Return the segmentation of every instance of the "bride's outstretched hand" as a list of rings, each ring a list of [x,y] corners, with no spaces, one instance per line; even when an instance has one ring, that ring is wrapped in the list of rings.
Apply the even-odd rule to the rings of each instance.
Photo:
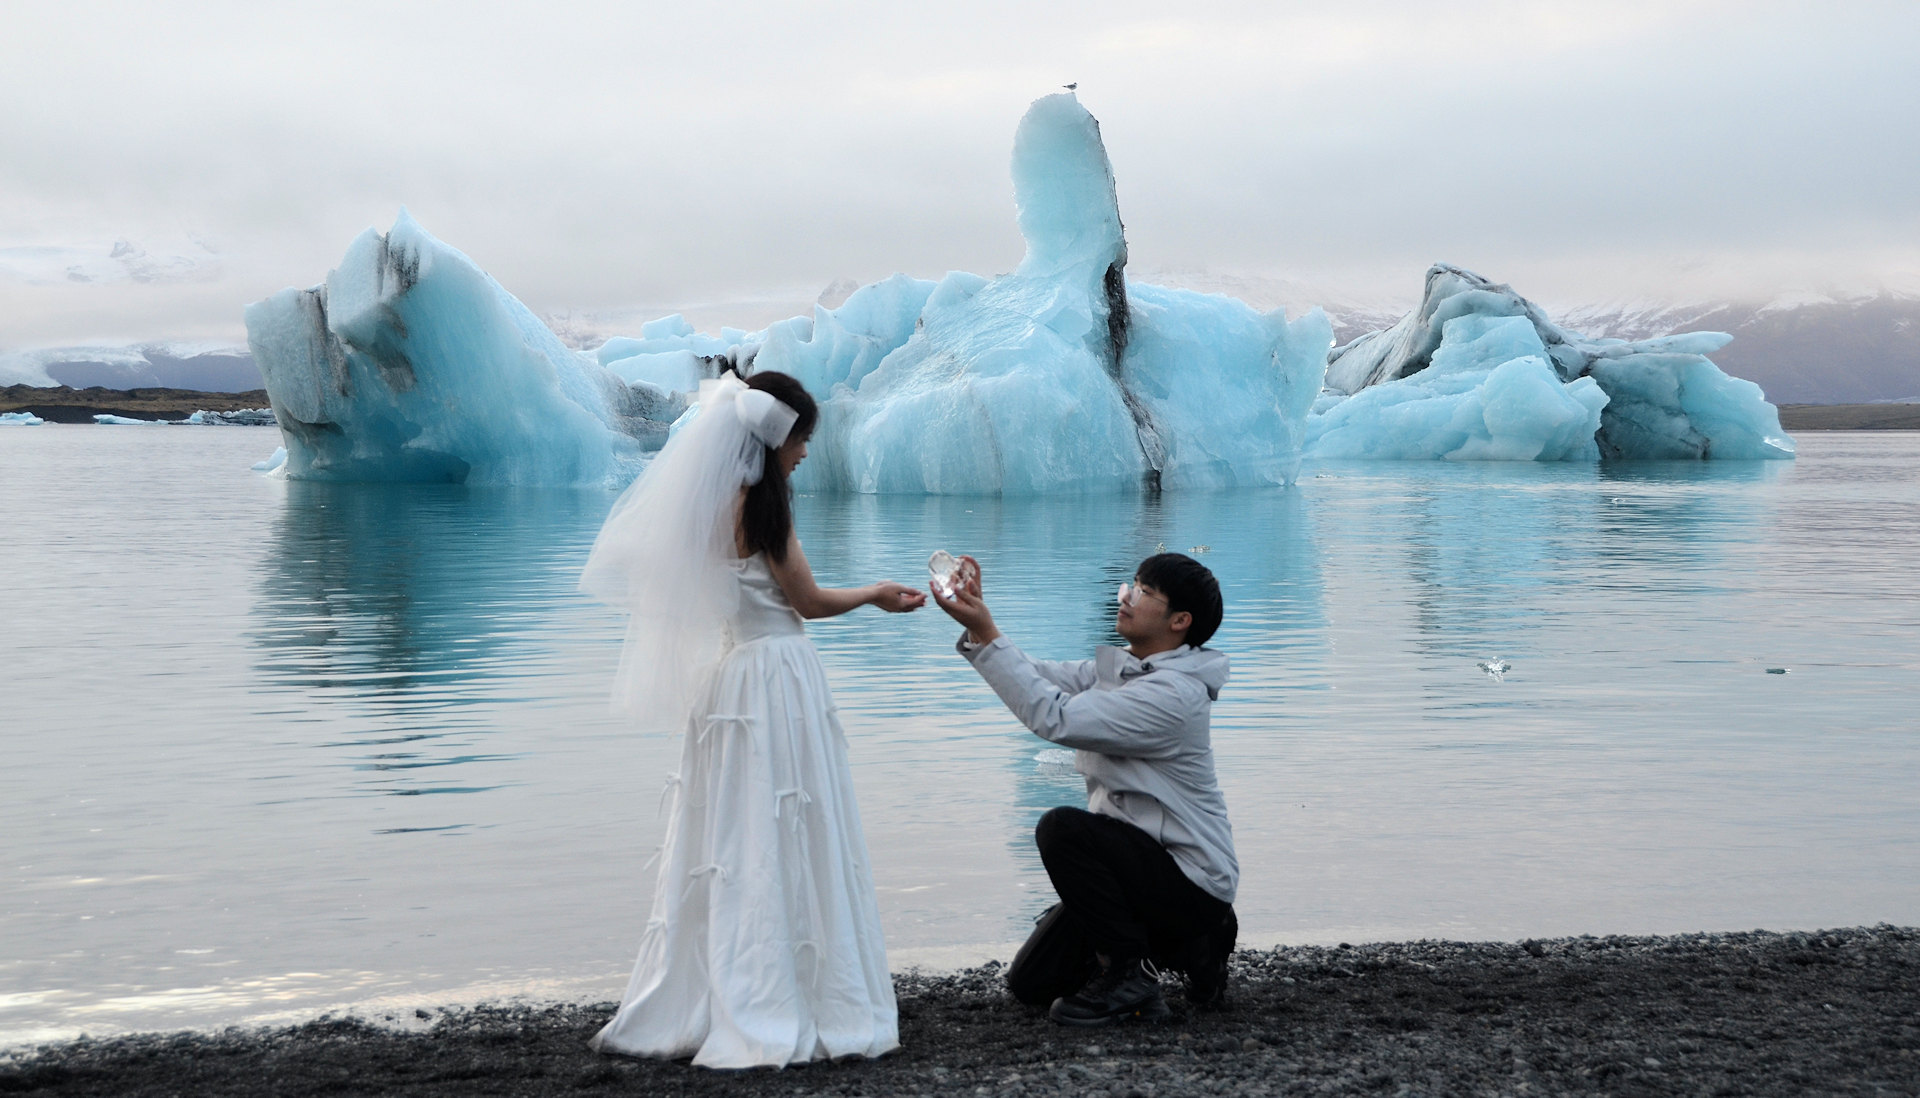
[[[872,600],[872,604],[890,613],[910,612],[925,605],[926,595],[919,590],[891,581],[884,581],[876,585],[876,592]]]

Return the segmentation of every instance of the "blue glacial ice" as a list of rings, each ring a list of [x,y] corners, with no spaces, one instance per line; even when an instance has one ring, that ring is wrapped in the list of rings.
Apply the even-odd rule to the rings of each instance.
[[[657,447],[686,401],[655,385],[627,384],[588,355],[568,348],[523,305],[464,255],[427,234],[404,209],[390,232],[364,231],[320,287],[286,290],[245,310],[248,335],[288,451],[286,474],[299,479],[434,481],[520,485],[622,482],[634,475],[647,442]]]
[[[1429,269],[1421,303],[1392,327],[1363,336],[1331,352],[1325,390],[1309,420],[1309,451],[1317,457],[1483,460],[1706,459],[1792,458],[1795,446],[1757,385],[1725,375],[1706,356],[1731,340],[1725,333],[1699,332],[1631,342],[1589,339],[1556,326],[1539,307],[1509,289],[1467,271],[1442,264]]]
[[[757,354],[763,368],[777,369],[795,376],[817,397],[829,397],[838,385],[857,389],[892,352],[909,342],[922,323],[931,298],[941,283],[899,274],[859,288],[839,307],[831,310],[816,306],[812,318],[797,317],[771,325],[762,336]],[[986,280],[956,272],[948,276],[949,292],[961,286],[976,291]]]
[[[91,417],[96,424],[105,425],[163,425],[168,422],[164,420],[150,420],[126,417],[113,414],[96,414]]]
[[[0,425],[28,426],[44,424],[45,420],[30,412],[8,412],[0,414]]]
[[[679,315],[662,318],[585,354],[569,350],[498,284],[403,213],[390,233],[364,232],[322,287],[284,292],[247,309],[249,335],[287,445],[286,475],[299,479],[575,483],[628,478],[692,400],[700,382],[726,370],[780,369],[799,378],[822,402],[823,414],[799,486],[875,492],[1020,494],[1158,484],[1165,487],[1284,483],[1296,473],[1332,330],[1319,310],[1293,322],[1231,299],[1129,283],[1114,181],[1097,123],[1071,94],[1037,100],[1018,126],[1012,165],[1018,220],[1028,252],[1015,272],[992,280],[956,271],[936,282],[899,275],[858,289],[842,305],[747,332],[698,333]]]
[[[739,349],[750,340],[747,332],[725,328],[718,337],[697,333],[681,315],[675,314],[643,324],[640,338],[616,337],[608,340],[593,354],[597,362],[632,387],[648,386],[666,392],[695,392],[701,379],[717,377],[722,367],[739,368]]]
[[[1018,125],[1011,164],[1017,219],[1027,252],[1014,272],[992,279],[955,271],[934,282],[901,274],[860,288],[842,304],[751,331],[700,332],[674,314],[585,352],[570,349],[467,257],[431,236],[403,211],[389,233],[363,232],[321,287],[285,291],[246,310],[250,341],[285,441],[284,476],[323,480],[439,480],[505,484],[624,483],[722,370],[779,369],[798,377],[821,402],[822,415],[797,487],[872,493],[1035,494],[1136,487],[1215,487],[1290,483],[1303,457],[1516,460],[1792,457],[1793,445],[1757,386],[1726,376],[1706,357],[1729,337],[1707,332],[1626,343],[1567,332],[1513,290],[1445,264],[1429,270],[1421,304],[1395,325],[1334,349],[1328,319],[1317,309],[1294,321],[1229,298],[1131,282],[1115,181],[1097,122],[1070,93],[1037,99]]]
[[[809,332],[765,340],[753,365],[796,373],[825,401],[812,455],[797,477],[800,486],[869,492],[1029,494],[1142,485],[1181,487],[1287,482],[1298,469],[1307,413],[1319,388],[1331,326],[1318,310],[1290,324],[1281,313],[1262,314],[1232,299],[1127,283],[1127,251],[1111,169],[1096,121],[1071,94],[1036,100],[1016,131],[1012,169],[1018,220],[1028,251],[1014,273],[990,280],[956,271],[935,285],[899,279],[864,288],[833,314],[818,313]],[[860,304],[851,324],[841,315]]]

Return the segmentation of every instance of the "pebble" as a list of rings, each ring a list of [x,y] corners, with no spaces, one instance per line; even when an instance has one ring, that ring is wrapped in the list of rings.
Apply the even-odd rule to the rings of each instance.
[[[429,1072],[451,1079],[485,1079],[526,1098],[575,1098],[672,1092],[728,1098],[790,1098],[797,1094],[1089,1094],[1099,1096],[1272,1093],[1560,1093],[1654,1089],[1710,1094],[1733,1078],[1756,1081],[1786,1062],[1814,1079],[1909,1080],[1920,1057],[1920,1029],[1883,1020],[1920,1018],[1920,984],[1904,977],[1920,969],[1920,930],[1882,925],[1783,935],[1761,931],[1645,938],[1611,936],[1537,941],[1554,965],[1517,962],[1529,943],[1392,942],[1237,953],[1234,1006],[1226,1012],[1188,1012],[1175,992],[1168,1026],[1122,1026],[1096,1034],[1061,1030],[1007,997],[1002,973],[986,969],[897,976],[905,1050],[872,1062],[854,1058],[774,1072],[711,1073],[676,1062],[596,1057],[583,1043],[615,1011],[616,1003],[465,1007],[430,1012],[432,1032],[381,1028],[350,1017],[283,1030],[139,1035],[55,1045],[0,1061],[0,1094],[34,1090],[33,1080],[63,1071],[102,1082],[100,1093],[194,1093],[203,1098],[253,1098],[265,1073],[287,1094],[337,1090],[349,1070],[357,1094],[402,1093]],[[1328,979],[1340,967],[1357,978]]]

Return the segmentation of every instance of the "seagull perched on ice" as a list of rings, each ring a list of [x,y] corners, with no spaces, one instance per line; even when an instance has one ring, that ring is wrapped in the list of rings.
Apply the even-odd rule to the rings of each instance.
[[[1073,91],[1077,89],[1077,82],[1074,82],[1063,85],[1066,90]]]

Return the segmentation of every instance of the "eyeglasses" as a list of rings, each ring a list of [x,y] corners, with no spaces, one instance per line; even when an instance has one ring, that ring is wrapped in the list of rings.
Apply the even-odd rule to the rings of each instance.
[[[1166,601],[1164,595],[1146,592],[1141,589],[1136,578],[1135,582],[1122,584],[1118,589],[1117,600],[1120,605],[1130,608],[1137,606],[1141,598],[1157,598]]]

